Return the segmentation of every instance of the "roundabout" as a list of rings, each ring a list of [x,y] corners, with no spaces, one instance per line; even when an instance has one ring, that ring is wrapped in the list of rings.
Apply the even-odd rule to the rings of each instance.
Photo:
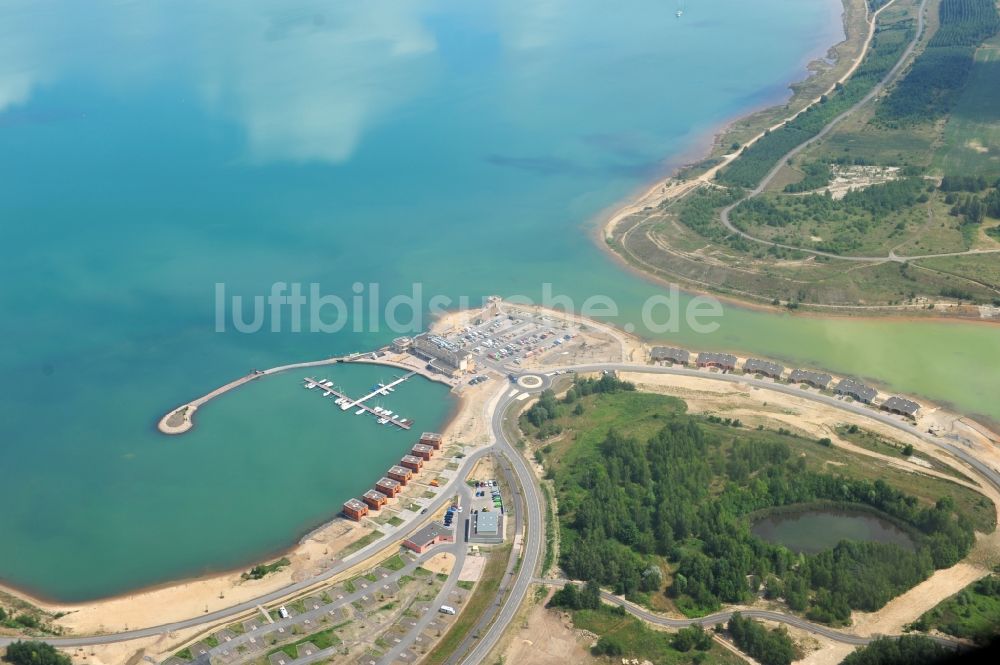
[[[525,374],[518,377],[515,383],[521,388],[528,391],[534,391],[542,389],[547,386],[549,382],[545,376],[534,374]]]

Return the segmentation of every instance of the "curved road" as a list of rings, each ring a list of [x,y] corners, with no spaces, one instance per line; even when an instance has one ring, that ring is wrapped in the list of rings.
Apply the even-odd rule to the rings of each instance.
[[[723,209],[720,214],[721,221],[727,230],[745,239],[762,245],[803,252],[817,256],[854,262],[865,263],[904,262],[912,260],[969,255],[998,253],[1000,250],[968,250],[961,252],[955,252],[902,256],[891,252],[885,256],[850,256],[784,244],[756,237],[736,227],[730,220],[730,212],[741,204],[761,194],[789,160],[814,143],[822,139],[837,125],[847,117],[869,102],[884,89],[906,64],[923,35],[925,28],[925,11],[928,0],[922,0],[918,12],[918,27],[915,36],[894,67],[862,99],[833,119],[817,134],[794,148],[780,158],[772,169],[766,174],[757,187],[744,197]],[[876,15],[890,5],[885,5]]]

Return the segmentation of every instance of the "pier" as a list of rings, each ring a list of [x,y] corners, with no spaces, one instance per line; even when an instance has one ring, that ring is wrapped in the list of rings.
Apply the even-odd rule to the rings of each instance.
[[[409,430],[413,423],[412,419],[388,417],[364,403],[376,396],[385,396],[389,394],[390,389],[414,376],[417,372],[411,372],[385,385],[381,385],[375,390],[356,400],[341,392],[332,386],[332,382],[326,382],[308,377],[304,377],[304,387],[311,389],[317,388],[323,391],[324,396],[334,395],[343,402],[340,406],[341,410],[347,411],[353,408],[360,408],[379,419],[384,419],[386,424],[391,424],[403,430]]]

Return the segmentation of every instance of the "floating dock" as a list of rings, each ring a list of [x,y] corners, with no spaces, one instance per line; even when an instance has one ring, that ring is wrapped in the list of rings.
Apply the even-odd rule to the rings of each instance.
[[[356,400],[337,390],[329,380],[318,380],[311,377],[304,377],[304,387],[308,389],[320,388],[323,396],[335,396],[342,402],[339,406],[341,410],[346,411],[355,408],[363,410],[374,416],[385,424],[390,424],[404,430],[409,430],[413,423],[412,419],[385,416],[382,412],[376,410],[364,403],[375,397],[388,395],[391,389],[395,386],[414,376],[417,372],[411,372],[385,385],[379,384],[379,388]]]

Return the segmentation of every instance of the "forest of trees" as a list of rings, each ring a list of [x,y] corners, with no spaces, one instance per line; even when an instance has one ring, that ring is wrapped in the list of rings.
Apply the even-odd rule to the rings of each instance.
[[[794,644],[784,627],[769,630],[760,622],[744,617],[738,612],[732,615],[727,625],[727,630],[736,645],[743,651],[763,665],[789,665],[796,657]]]
[[[560,561],[568,577],[599,582],[624,595],[656,591],[661,585],[658,567],[651,565],[651,555],[661,555],[678,565],[669,592],[683,612],[698,616],[718,609],[722,603],[744,603],[763,586],[766,594],[819,622],[844,622],[852,609],[873,611],[895,596],[926,578],[935,568],[951,566],[966,554],[974,541],[971,523],[957,515],[949,497],[928,508],[880,480],[873,482],[806,470],[803,458],[793,456],[787,442],[741,432],[723,434],[691,416],[676,415],[645,443],[611,430],[592,455],[580,457],[571,468],[560,468],[556,481],[563,532]],[[818,555],[800,555],[752,536],[747,515],[768,508],[819,501],[870,506],[909,526],[917,543],[914,552],[890,544],[845,542]]]
[[[778,129],[769,133],[751,146],[744,149],[740,156],[718,174],[718,182],[749,188],[755,187],[771,168],[793,148],[816,135],[835,117],[862,99],[891,69],[899,59],[913,35],[915,27],[912,21],[906,20],[878,27],[872,42],[871,48],[854,74],[832,94]]]
[[[6,654],[3,660],[14,665],[70,665],[71,661],[69,657],[63,654],[47,643],[36,641],[17,641],[8,646]]]
[[[939,27],[923,52],[914,61],[910,69],[876,110],[876,120],[887,127],[935,120],[950,111],[957,97],[956,93],[963,88],[973,65],[975,49],[1000,29],[1000,20],[994,0],[942,0],[939,6]]]
[[[943,646],[924,636],[903,636],[896,638],[882,637],[878,638],[866,646],[859,648],[842,661],[840,665],[932,665],[952,659],[956,656],[953,650]]]

